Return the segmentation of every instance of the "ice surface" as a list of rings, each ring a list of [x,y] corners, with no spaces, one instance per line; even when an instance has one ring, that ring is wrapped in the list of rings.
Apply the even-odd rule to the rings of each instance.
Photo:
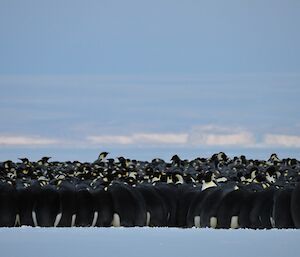
[[[23,227],[19,228],[0,228],[0,256],[7,257],[15,257],[19,256],[26,257],[87,257],[91,256],[118,257],[140,257],[175,256],[190,257],[196,256],[215,257],[283,257],[296,256],[299,254],[300,230],[224,230],[202,229],[154,228],[40,228]]]

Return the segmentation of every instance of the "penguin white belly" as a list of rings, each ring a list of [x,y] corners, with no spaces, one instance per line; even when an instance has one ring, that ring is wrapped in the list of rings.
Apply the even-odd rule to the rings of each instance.
[[[208,188],[212,187],[216,187],[217,185],[212,181],[208,182],[203,183],[201,190],[202,191],[203,191]]]
[[[151,216],[150,212],[147,212],[146,215],[146,226],[149,226],[151,218]]]
[[[93,222],[92,220],[92,225],[90,226],[94,227],[95,226],[98,219],[98,213],[96,210],[94,213]]]
[[[217,226],[217,217],[211,217],[210,220],[210,227],[212,228],[216,228]]]
[[[198,228],[200,228],[200,216],[195,216],[194,219],[194,226]]]
[[[56,228],[59,223],[61,219],[62,215],[62,213],[58,213],[60,214],[57,214],[54,224],[54,228],[55,226]]]
[[[32,219],[35,227],[39,226],[38,225],[36,214],[34,210],[32,212]]]
[[[116,213],[113,214],[113,218],[112,225],[115,227],[120,227],[120,216]]]
[[[235,229],[239,228],[238,217],[239,216],[232,216],[231,219],[230,228]]]
[[[270,222],[273,228],[275,228],[275,221],[271,215],[270,220]]]
[[[76,218],[76,214],[73,214],[72,217],[71,223],[71,227],[74,227],[75,226]]]
[[[21,225],[20,218],[19,214],[16,214],[15,222],[14,226]]]

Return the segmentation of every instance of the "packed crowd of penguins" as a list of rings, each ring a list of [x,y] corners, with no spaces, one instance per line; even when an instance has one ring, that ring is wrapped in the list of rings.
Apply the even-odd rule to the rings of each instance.
[[[121,157],[114,159],[108,157],[108,152],[102,152],[96,161],[91,163],[87,162],[71,161],[64,162],[50,161],[50,157],[43,157],[41,160],[34,162],[22,157],[19,162],[6,161],[0,162],[0,227],[27,226],[56,227],[87,226],[105,227],[116,226],[126,226],[177,227],[186,228],[193,227],[265,229],[276,228],[300,228],[300,161],[291,158],[279,159],[275,153],[267,160],[258,160],[248,159],[244,156],[230,158],[223,152],[215,154],[209,158],[197,158],[193,160],[182,160],[175,154],[169,162],[157,158],[150,161],[138,161]]]

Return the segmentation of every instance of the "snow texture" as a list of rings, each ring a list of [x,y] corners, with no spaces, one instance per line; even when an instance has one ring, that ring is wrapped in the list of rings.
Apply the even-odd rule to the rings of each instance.
[[[269,230],[251,230],[245,229],[231,230],[196,229],[160,228],[42,228],[23,227],[19,228],[0,228],[0,245],[1,251],[0,256],[7,257],[16,257],[20,256],[25,257],[79,257],[100,256],[111,257],[156,257],[160,256],[185,257],[201,256],[210,257],[267,257],[296,256],[299,251],[300,230],[279,230],[275,229]]]

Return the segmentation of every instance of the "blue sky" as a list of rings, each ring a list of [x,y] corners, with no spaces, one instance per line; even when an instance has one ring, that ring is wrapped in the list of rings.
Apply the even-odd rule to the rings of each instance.
[[[223,150],[232,155],[241,154],[259,158],[267,158],[269,154],[276,151],[282,156],[293,156],[299,158],[300,142],[300,115],[299,111],[300,79],[300,1],[175,1],[30,1],[0,0],[0,112],[2,120],[0,124],[0,149],[1,159],[15,159],[24,155],[36,159],[43,155],[49,155],[57,159],[70,159],[93,160],[101,150],[110,150],[112,158],[122,154],[134,158],[149,159],[159,156],[168,159],[175,152],[187,159],[202,155],[208,156],[214,152]]]

